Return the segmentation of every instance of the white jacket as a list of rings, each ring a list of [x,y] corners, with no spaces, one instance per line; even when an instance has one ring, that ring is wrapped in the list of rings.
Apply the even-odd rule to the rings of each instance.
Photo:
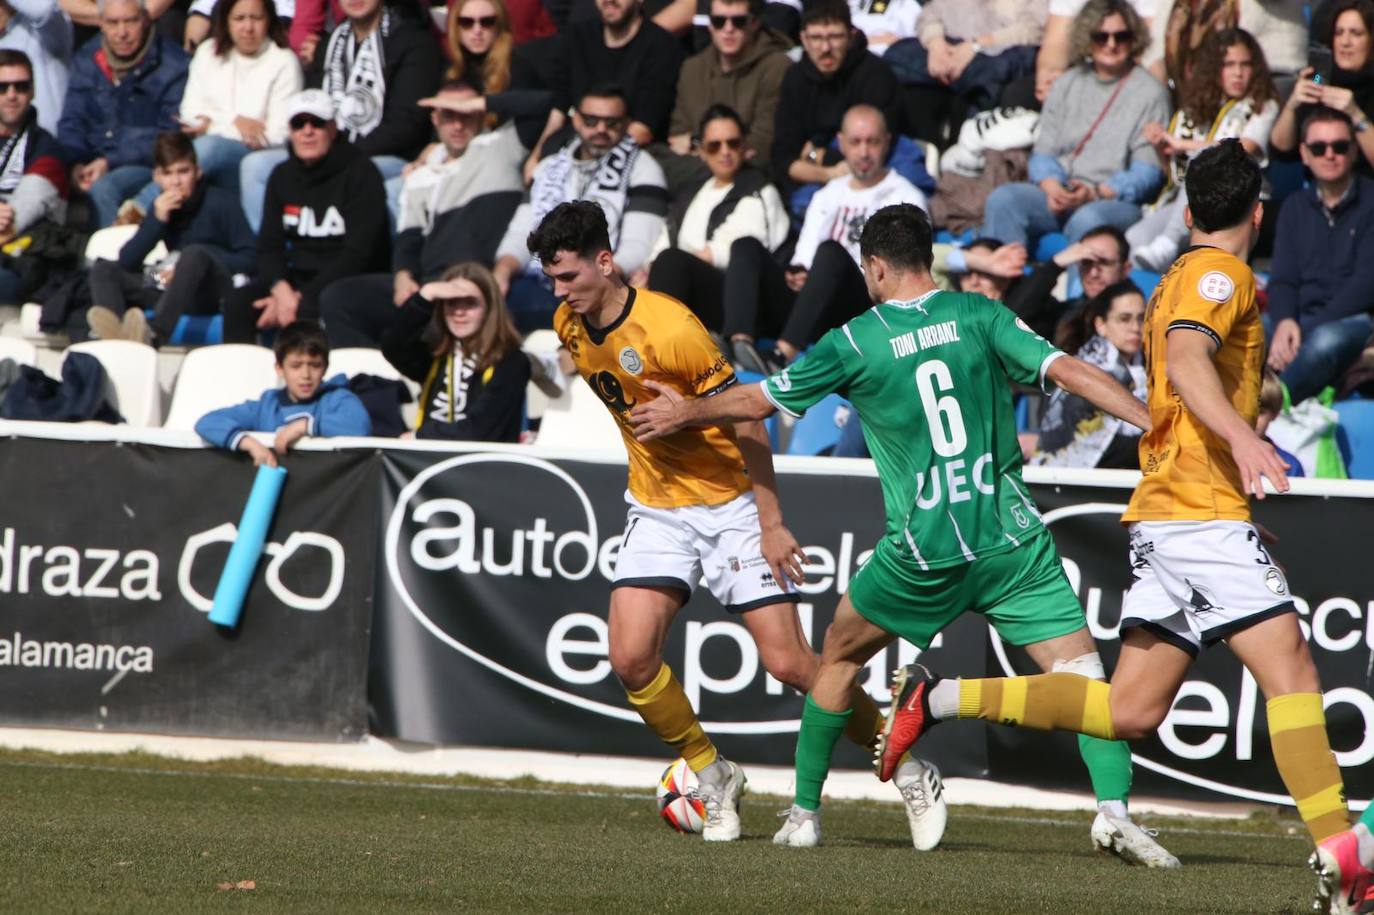
[[[214,40],[208,39],[200,44],[193,57],[180,109],[180,119],[191,125],[202,116],[210,119],[208,134],[241,141],[242,136],[233,122],[238,115],[264,121],[269,142],[273,145],[285,144],[288,132],[287,100],[303,87],[303,76],[295,54],[288,48],[282,48],[268,39],[255,57],[247,57],[232,49],[223,57],[214,53]]]

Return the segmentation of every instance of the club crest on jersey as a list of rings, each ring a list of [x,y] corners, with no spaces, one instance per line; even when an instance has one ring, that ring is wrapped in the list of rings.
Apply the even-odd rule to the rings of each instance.
[[[1204,298],[1219,303],[1224,303],[1230,299],[1234,291],[1234,283],[1228,275],[1219,271],[1211,271],[1202,276],[1198,283],[1198,292]]]
[[[639,375],[643,369],[643,363],[641,358],[632,346],[625,346],[619,353],[618,357],[620,366],[627,372],[632,375]]]

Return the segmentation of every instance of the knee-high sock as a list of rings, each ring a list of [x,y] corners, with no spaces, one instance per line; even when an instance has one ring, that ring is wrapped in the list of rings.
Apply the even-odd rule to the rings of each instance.
[[[1110,741],[1079,734],[1080,755],[1088,769],[1097,801],[1126,801],[1129,797],[1133,771],[1129,746],[1124,741]]]
[[[1043,730],[1066,730],[1110,740],[1115,739],[1111,718],[1110,684],[1071,673],[1049,673],[1023,677],[960,680],[958,717],[983,719],[1006,725],[1028,727]]]
[[[883,716],[875,702],[868,693],[856,686],[852,691],[851,708],[853,714],[849,719],[844,732],[846,737],[861,748],[871,751],[883,726]]]
[[[830,765],[834,747],[853,714],[852,709],[841,712],[828,711],[815,704],[809,694],[805,701],[795,755],[795,787],[794,804],[808,810],[817,810],[820,806],[822,790]]]
[[[1273,755],[1282,780],[1297,805],[1298,811],[1314,840],[1318,842],[1349,827],[1349,819],[1342,779],[1328,741],[1321,693],[1292,693],[1269,699],[1266,706]]]
[[[718,755],[716,748],[704,732],[680,682],[676,679],[667,665],[663,664],[653,680],[640,690],[626,690],[629,700],[648,726],[668,745],[679,752],[693,771],[699,771],[714,762]]]

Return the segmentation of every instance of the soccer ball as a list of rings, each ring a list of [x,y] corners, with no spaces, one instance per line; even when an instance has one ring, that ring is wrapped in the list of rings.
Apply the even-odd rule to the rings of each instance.
[[[679,758],[663,772],[656,793],[657,806],[661,817],[666,824],[677,831],[685,833],[700,833],[704,827],[705,807],[699,795],[699,782],[697,774],[690,768],[685,759]]]

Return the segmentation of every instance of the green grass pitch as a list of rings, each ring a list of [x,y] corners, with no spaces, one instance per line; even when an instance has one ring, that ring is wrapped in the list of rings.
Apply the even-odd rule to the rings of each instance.
[[[671,832],[657,818],[650,784],[639,792],[562,787],[528,781],[505,782],[366,774],[274,766],[250,759],[204,764],[145,756],[71,756],[0,750],[0,913],[389,912],[651,912],[1212,913],[1306,912],[1314,882],[1302,864],[1310,847],[1296,819],[1263,814],[1244,821],[1154,820],[1163,841],[1185,864],[1178,872],[1146,871],[1091,853],[1088,812],[1065,814],[956,806],[942,848],[923,855],[912,850],[900,806],[873,802],[831,802],[825,807],[824,845],[817,849],[778,849],[770,844],[783,798],[746,796],[743,841],[717,846]]]

